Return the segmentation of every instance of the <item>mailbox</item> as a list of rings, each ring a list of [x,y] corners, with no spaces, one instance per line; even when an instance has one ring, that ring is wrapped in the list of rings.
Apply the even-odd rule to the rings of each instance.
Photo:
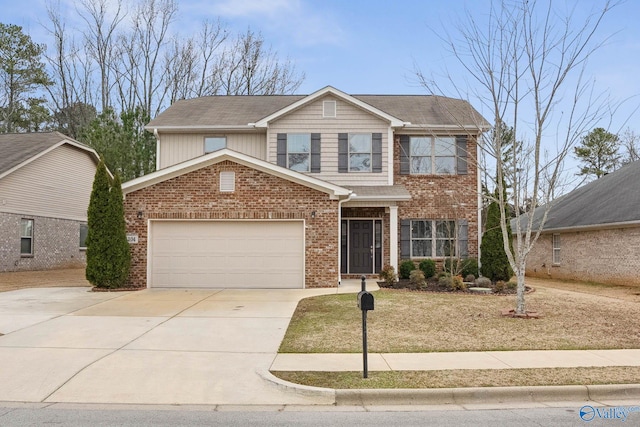
[[[374,309],[374,296],[370,293],[366,291],[362,291],[357,294],[358,307],[363,311],[375,310]]]

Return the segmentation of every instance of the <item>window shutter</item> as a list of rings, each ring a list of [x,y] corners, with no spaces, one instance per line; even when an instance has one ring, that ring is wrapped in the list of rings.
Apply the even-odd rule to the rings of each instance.
[[[311,133],[311,165],[310,172],[315,173],[321,173],[321,133]]]
[[[400,243],[401,255],[401,259],[408,259],[411,257],[410,250],[411,226],[411,220],[403,219],[405,220],[401,220],[401,236]]]
[[[277,165],[283,167],[287,167],[287,134],[283,133],[277,133]]]
[[[457,175],[467,175],[467,137],[463,135],[464,136],[456,136],[457,166]]]
[[[348,133],[338,133],[338,140],[338,172],[343,173],[348,173]]]
[[[458,220],[458,244],[459,254],[460,258],[464,259],[468,258],[468,220]]]
[[[407,135],[400,135],[400,174],[405,175],[410,174],[410,156],[409,158],[410,150],[410,137]]]
[[[382,173],[382,133],[372,133],[372,172],[377,173]]]

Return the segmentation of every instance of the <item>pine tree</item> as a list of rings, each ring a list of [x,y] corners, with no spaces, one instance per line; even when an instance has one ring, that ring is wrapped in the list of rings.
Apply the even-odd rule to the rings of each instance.
[[[499,280],[508,281],[513,275],[513,271],[510,267],[504,246],[503,235],[500,225],[500,211],[499,204],[494,200],[488,208],[485,231],[482,237],[481,248],[481,274],[494,282]],[[510,239],[511,231],[509,221],[507,219],[507,232]],[[509,219],[508,211],[504,213]]]

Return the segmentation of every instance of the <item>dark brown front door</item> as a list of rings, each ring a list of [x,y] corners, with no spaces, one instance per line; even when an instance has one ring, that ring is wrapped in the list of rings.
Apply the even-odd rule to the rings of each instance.
[[[359,220],[350,220],[349,225],[349,273],[356,274],[369,274],[373,273],[373,250],[374,238],[373,221],[369,220],[357,221]]]

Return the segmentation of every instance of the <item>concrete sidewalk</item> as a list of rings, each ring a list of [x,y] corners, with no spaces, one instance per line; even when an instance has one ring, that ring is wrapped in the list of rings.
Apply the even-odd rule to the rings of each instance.
[[[490,369],[555,368],[633,366],[640,366],[640,349],[623,349],[621,350],[551,350],[517,351],[459,352],[425,353],[374,353],[368,355],[368,371],[419,371],[467,369],[471,370]],[[271,367],[271,371],[328,371],[332,372],[349,371],[360,371],[363,367],[363,356],[359,353],[327,354],[281,354],[277,355]]]

